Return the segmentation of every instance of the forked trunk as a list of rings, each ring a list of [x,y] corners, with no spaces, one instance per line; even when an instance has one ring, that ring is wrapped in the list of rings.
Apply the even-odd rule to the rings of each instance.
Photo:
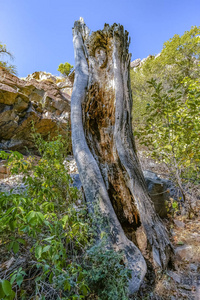
[[[75,55],[75,79],[71,102],[71,117],[73,150],[88,205],[99,225],[99,232],[106,231],[108,238],[108,243],[116,250],[124,250],[126,265],[132,269],[132,278],[130,282],[130,293],[135,292],[139,287],[146,272],[146,263],[139,249],[127,238],[122,227],[134,230],[140,223],[144,227],[149,244],[152,250],[154,263],[158,266],[165,268],[169,261],[172,250],[166,230],[160,219],[155,212],[153,204],[149,196],[136,152],[131,122],[132,102],[129,73],[130,60],[128,34],[120,25],[115,24],[111,26],[105,24],[104,28],[89,35],[89,31],[82,18],[75,23],[73,30],[73,39]],[[103,221],[99,223],[99,216],[103,216]]]

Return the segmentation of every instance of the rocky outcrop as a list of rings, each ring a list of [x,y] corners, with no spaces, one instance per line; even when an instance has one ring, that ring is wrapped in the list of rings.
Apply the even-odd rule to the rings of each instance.
[[[148,57],[144,58],[141,60],[140,58],[136,59],[130,63],[130,68],[136,70],[137,68],[142,66],[147,60],[147,59],[151,58],[155,58],[159,57],[161,53],[158,53],[156,56],[150,55]]]
[[[73,87],[74,75],[75,72],[74,71],[67,77],[59,76],[55,76],[50,73],[48,73],[40,71],[41,72],[34,72],[34,73],[29,75],[25,78],[21,78],[27,81],[34,79],[38,81],[49,81],[56,84],[59,90],[63,93],[65,93],[71,96],[72,91]]]
[[[141,58],[140,60],[139,58],[135,60],[130,63],[130,68],[134,68],[139,67],[141,63]]]
[[[58,131],[62,134],[65,134],[70,115],[70,96],[73,83],[68,78],[56,77],[48,73],[42,72],[36,72],[24,79],[21,79],[9,73],[4,69],[0,67],[0,149],[9,150],[17,150],[23,152],[26,147],[30,149],[34,147],[34,146],[31,136],[31,127],[33,122],[36,131],[42,134],[45,139],[49,134],[52,138]]]

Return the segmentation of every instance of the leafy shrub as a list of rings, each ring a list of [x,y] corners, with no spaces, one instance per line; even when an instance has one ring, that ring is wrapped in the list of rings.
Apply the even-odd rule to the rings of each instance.
[[[129,270],[126,269],[123,264],[123,253],[118,253],[111,249],[106,248],[104,238],[102,241],[92,247],[86,252],[85,259],[84,267],[85,279],[87,284],[92,292],[97,295],[99,300],[110,300],[117,299],[124,300],[128,299],[128,280],[131,275]]]
[[[182,36],[176,35],[168,41],[164,43],[163,48],[160,54],[156,56],[150,56],[135,70],[131,70],[131,82],[133,97],[133,126],[140,145],[145,145],[147,150],[148,155],[160,162],[164,162],[168,168],[171,176],[178,186],[182,194],[182,197],[187,207],[188,211],[193,211],[191,203],[196,197],[196,189],[194,185],[199,183],[200,154],[199,150],[200,134],[199,136],[200,128],[199,124],[200,118],[200,83],[199,79],[200,75],[200,27],[194,26],[190,30],[185,32]]]
[[[17,255],[25,248],[29,249],[33,256],[35,261],[35,265],[40,271],[40,275],[36,276],[36,295],[40,295],[46,297],[45,299],[57,299],[57,294],[66,295],[71,300],[75,295],[81,299],[84,282],[77,279],[81,269],[78,264],[71,265],[71,260],[79,254],[82,253],[88,242],[88,225],[85,218],[86,211],[84,207],[80,206],[78,211],[73,206],[80,197],[79,191],[72,186],[72,180],[65,168],[63,163],[65,158],[66,147],[60,135],[55,141],[44,141],[38,134],[36,141],[41,157],[37,163],[31,158],[24,160],[22,155],[17,152],[13,152],[9,154],[1,151],[1,157],[7,157],[12,173],[23,172],[25,175],[23,181],[27,187],[26,192],[22,194],[6,193],[0,193],[0,233],[2,238],[8,246],[8,250]],[[19,269],[14,271],[10,281],[14,286],[20,283],[24,289],[23,278],[25,275],[24,271]],[[7,284],[7,291],[10,290],[7,294],[2,290],[3,299],[13,299],[14,295],[6,278],[6,283],[1,282],[2,287]],[[48,296],[48,287],[54,282],[51,292],[51,296]],[[62,284],[62,292],[58,293],[59,289]],[[24,297],[28,296],[24,291]],[[44,288],[44,281],[46,284],[46,288]],[[83,292],[87,291],[87,286]]]
[[[72,186],[72,180],[63,164],[69,147],[60,135],[52,141],[44,141],[39,134],[34,134],[35,142],[41,157],[36,161],[33,156],[26,159],[18,152],[5,153],[4,151],[0,151],[0,158],[7,159],[12,173],[24,174],[23,181],[26,187],[26,192],[17,193],[12,190],[8,193],[0,193],[0,237],[3,242],[1,251],[7,255],[7,259],[14,256],[17,262],[21,257],[25,257],[25,262],[18,265],[12,269],[12,264],[9,270],[0,272],[0,298],[9,300],[17,297],[21,299],[66,299],[71,300],[89,297],[101,299],[126,299],[128,280],[128,273],[121,261],[123,257],[112,250],[105,249],[104,245],[92,246],[95,228],[91,229],[91,220],[84,203],[80,204],[81,195],[79,191]]]
[[[141,124],[145,123],[145,116],[143,116],[147,104],[151,102],[152,98],[151,97],[153,91],[148,83],[152,78],[162,83],[162,86],[165,92],[173,88],[174,84],[181,84],[183,93],[188,89],[187,84],[183,85],[184,78],[188,78],[195,81],[200,77],[200,46],[199,48],[200,40],[200,27],[194,26],[190,30],[185,32],[182,36],[176,35],[168,41],[164,43],[162,51],[157,56],[151,55],[141,64],[141,66],[131,71],[130,78],[131,76],[131,85],[133,97],[133,122],[134,128]]]
[[[146,112],[144,113],[145,119],[145,124],[135,131],[141,143],[148,147],[149,152],[153,158],[166,164],[174,178],[181,191],[184,201],[186,201],[186,191],[184,188],[184,183],[192,180],[193,182],[198,184],[200,178],[199,174],[200,166],[200,151],[199,147],[200,141],[200,84],[199,80],[192,80],[186,77],[181,85],[174,84],[173,88],[167,91],[164,90],[162,83],[158,83],[153,79],[147,82],[154,92],[152,96],[151,102],[147,104]],[[188,85],[187,91],[182,89],[182,85]]]

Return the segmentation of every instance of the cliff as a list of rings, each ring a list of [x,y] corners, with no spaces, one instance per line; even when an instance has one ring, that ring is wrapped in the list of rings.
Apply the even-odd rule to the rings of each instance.
[[[73,78],[69,78],[57,77],[45,72],[36,72],[26,78],[21,79],[9,73],[4,69],[0,67],[0,149],[7,150],[17,150],[23,152],[27,146],[28,149],[35,148],[31,136],[31,127],[33,122],[36,132],[40,132],[45,139],[48,135],[52,137],[59,131],[62,135],[66,130],[70,115],[70,99],[73,83]]]

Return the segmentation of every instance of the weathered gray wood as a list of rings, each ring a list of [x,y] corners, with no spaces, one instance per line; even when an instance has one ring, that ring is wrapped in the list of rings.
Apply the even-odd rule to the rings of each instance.
[[[130,56],[128,52],[129,45],[127,32],[124,32],[123,26],[115,24],[112,26],[106,25],[102,31],[93,32],[90,36],[88,29],[81,18],[75,24],[73,30],[73,39],[75,55],[75,79],[71,102],[72,141],[74,154],[89,207],[94,214],[94,218],[98,219],[100,213],[105,221],[99,227],[99,231],[105,231],[108,235],[108,242],[115,250],[124,250],[127,266],[132,269],[132,278],[130,282],[130,293],[135,292],[139,287],[146,272],[146,263],[138,248],[125,235],[121,225],[127,223],[131,226],[137,226],[141,222],[146,232],[149,243],[153,251],[154,262],[158,265],[163,267],[167,265],[171,251],[171,247],[166,230],[155,211],[147,190],[136,152],[131,123],[132,101],[129,76]]]

